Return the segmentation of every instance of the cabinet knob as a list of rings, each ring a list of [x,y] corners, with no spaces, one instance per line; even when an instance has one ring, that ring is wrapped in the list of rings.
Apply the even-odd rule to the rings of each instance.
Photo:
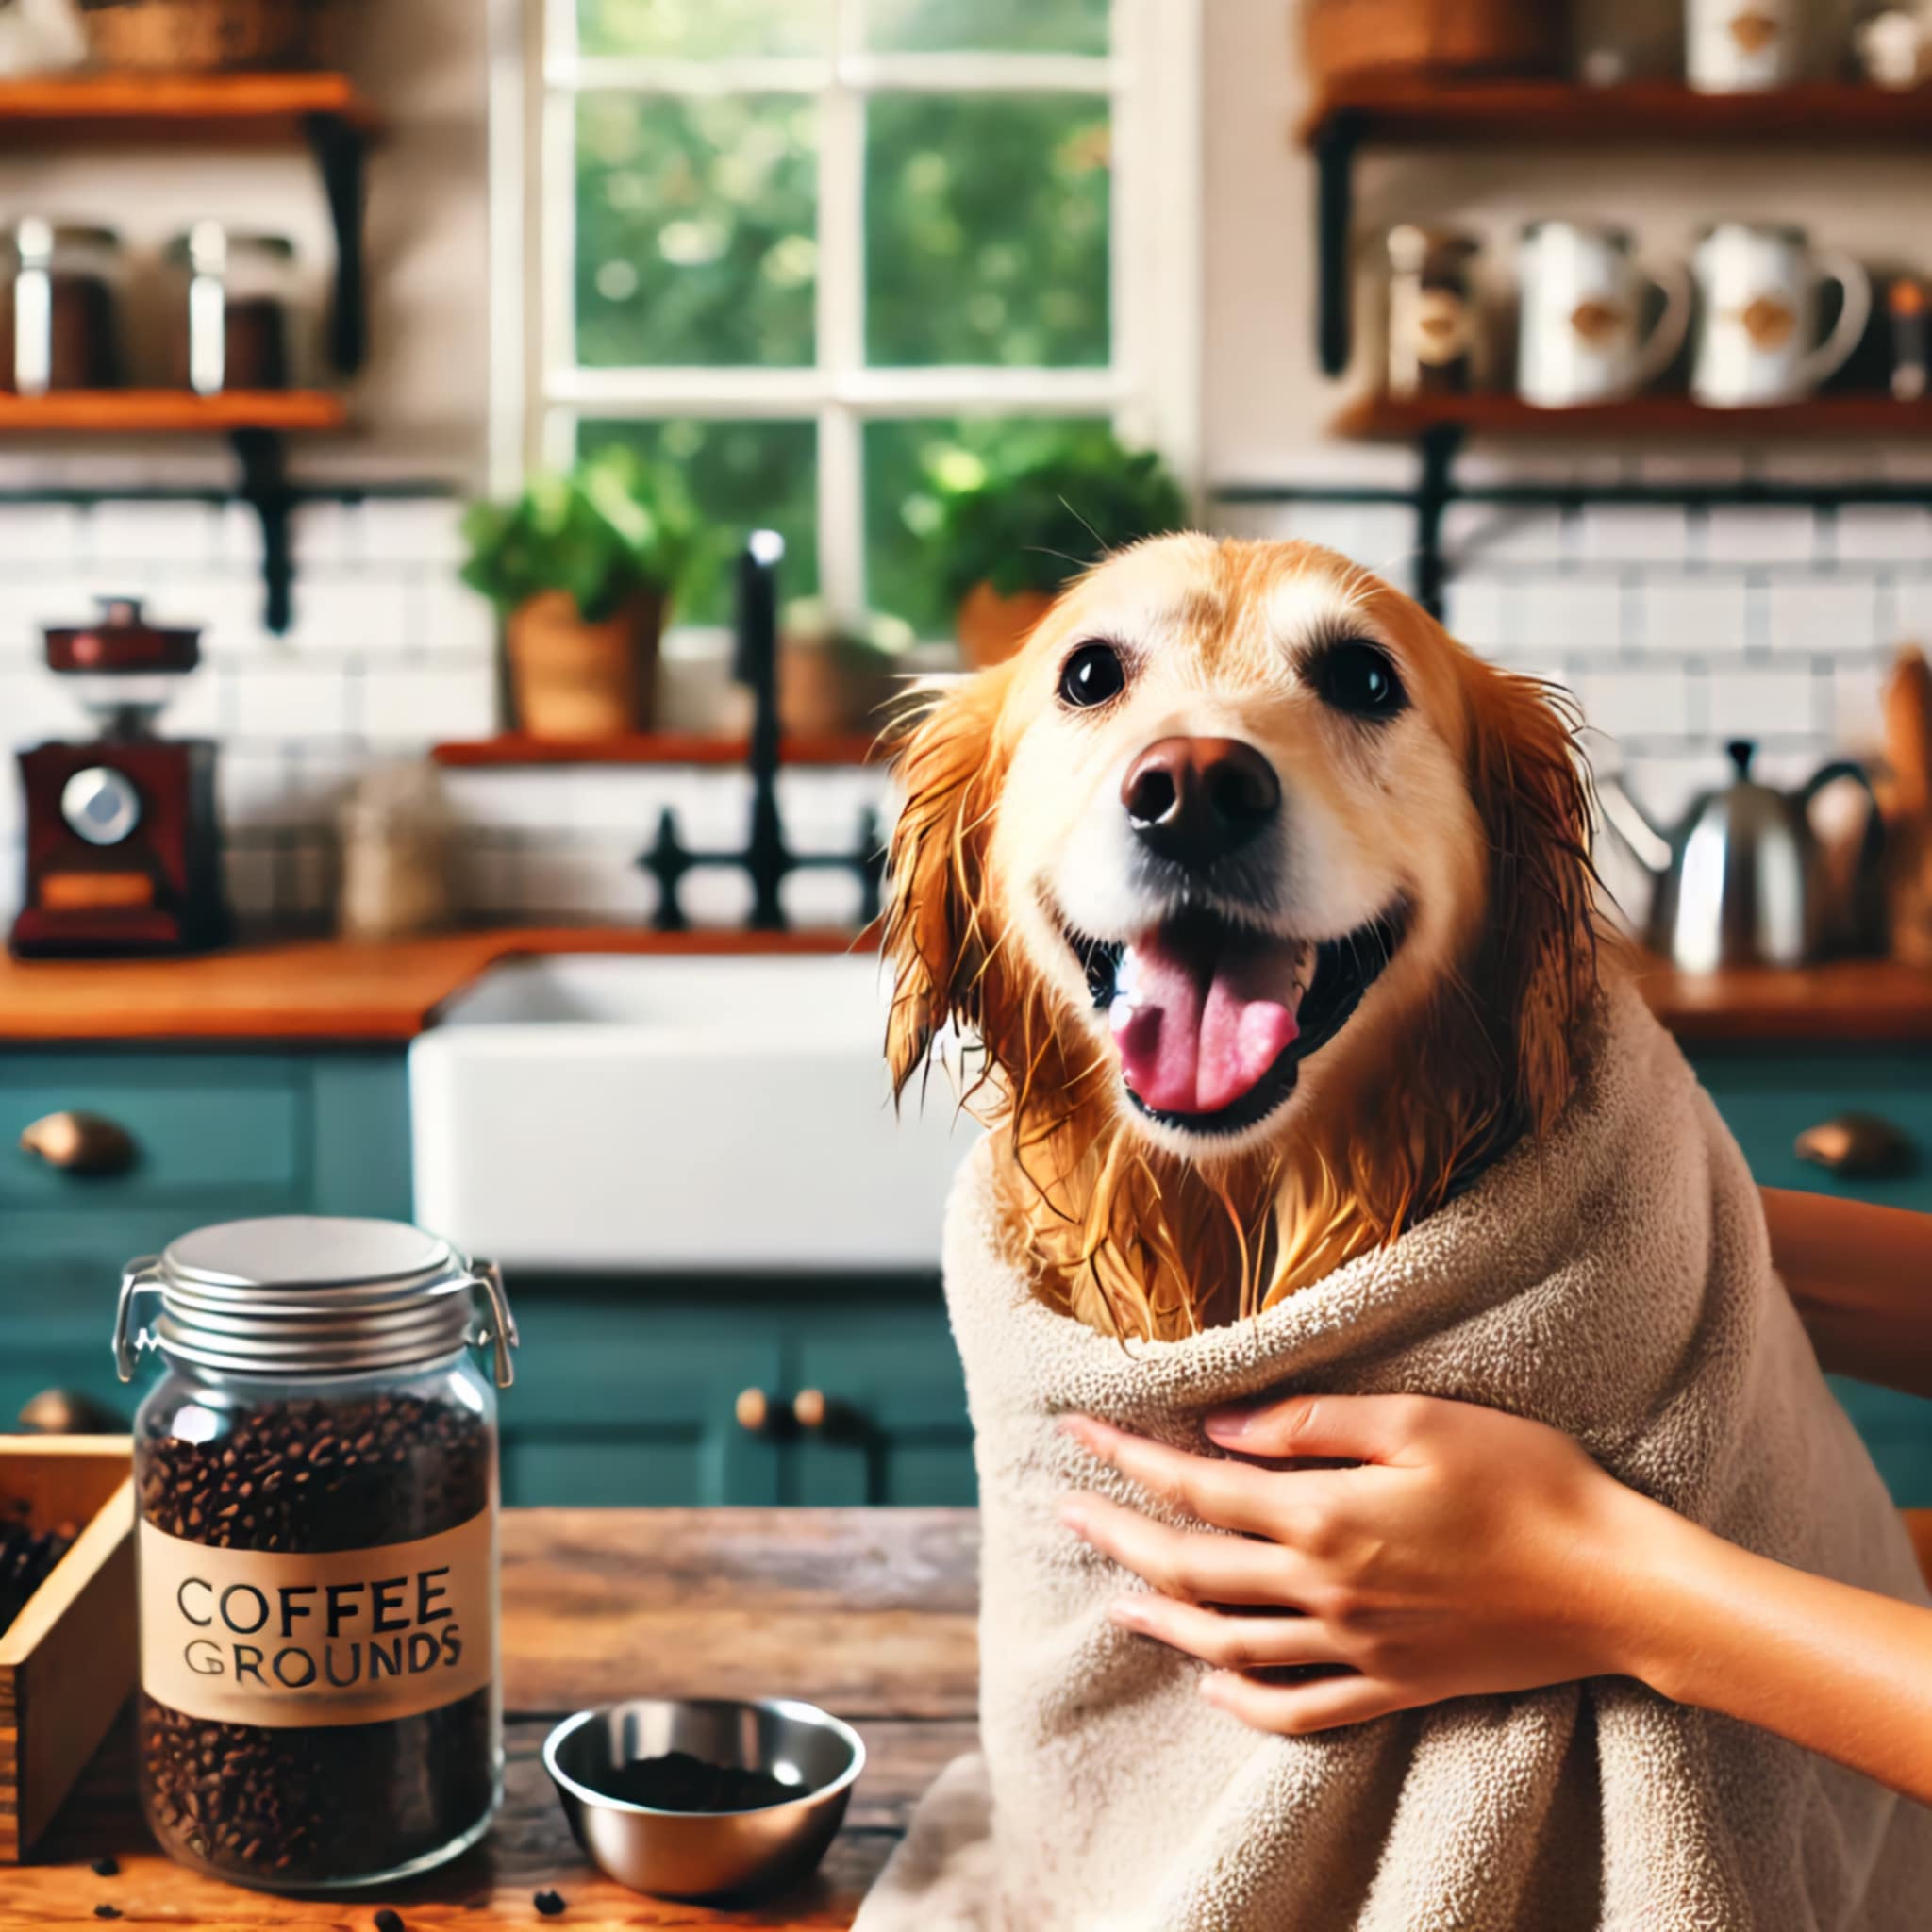
[[[870,1433],[863,1414],[850,1404],[817,1388],[807,1388],[794,1396],[791,1405],[791,1420],[798,1430],[827,1438],[846,1440],[864,1440]]]
[[[832,1417],[833,1406],[823,1391],[809,1388],[800,1391],[792,1401],[792,1418],[800,1428],[808,1430],[821,1430]]]
[[[76,1110],[62,1110],[42,1117],[23,1129],[19,1144],[23,1151],[56,1168],[80,1175],[100,1176],[123,1173],[133,1164],[138,1150],[132,1136],[116,1123],[101,1115]]]
[[[1847,1178],[1882,1178],[1909,1174],[1917,1165],[1917,1151],[1909,1137],[1894,1124],[1874,1114],[1852,1112],[1825,1121],[1799,1134],[1793,1146],[1796,1156]]]
[[[735,1399],[734,1413],[739,1425],[747,1432],[756,1434],[765,1432],[772,1423],[774,1405],[766,1391],[753,1387],[741,1391]]]
[[[49,1388],[30,1399],[18,1413],[17,1426],[27,1433],[52,1435],[116,1435],[127,1433],[128,1424],[125,1416],[83,1391]]]

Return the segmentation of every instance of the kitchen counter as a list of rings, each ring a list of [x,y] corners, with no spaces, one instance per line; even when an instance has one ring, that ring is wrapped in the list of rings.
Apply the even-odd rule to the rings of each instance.
[[[855,945],[850,931],[659,933],[640,928],[497,928],[395,941],[316,941],[238,947],[189,958],[21,961],[0,954],[0,1044],[138,1041],[377,1045],[405,1043],[425,1029],[440,1007],[500,958],[534,953],[838,953]]]
[[[425,1029],[441,1005],[501,958],[532,953],[837,953],[859,944],[848,931],[657,933],[625,927],[494,929],[390,942],[319,941],[238,948],[184,960],[16,961],[0,956],[0,1044],[75,1044],[138,1041],[194,1043],[403,1044]],[[1884,960],[1840,961],[1799,972],[1738,969],[1705,977],[1679,973],[1657,959],[1640,963],[1640,982],[1654,1009],[1688,1046],[1760,1043],[1932,1043],[1932,974]]]
[[[134,1807],[125,1724],[95,1763],[30,1867],[0,1868],[0,1927],[97,1926],[93,1907],[111,1904],[129,1925],[192,1925],[214,1932],[366,1931],[377,1907],[391,1905],[415,1932],[550,1923],[573,1932],[658,1926],[845,1928],[932,1775],[976,1737],[976,1517],[967,1509],[507,1511],[503,1526],[503,1646],[508,1773],[505,1807],[485,1843],[441,1872],[357,1900],[292,1900],[228,1887],[178,1867],[152,1848]],[[856,1723],[869,1752],[843,1829],[817,1877],[781,1895],[730,1910],[649,1900],[605,1880],[575,1846],[538,1755],[556,1719],[588,1704],[648,1694],[797,1695]],[[540,1920],[532,1894],[548,1888],[567,1901],[562,1918]],[[97,1877],[88,1862],[108,1852],[120,1862],[118,1876]]]

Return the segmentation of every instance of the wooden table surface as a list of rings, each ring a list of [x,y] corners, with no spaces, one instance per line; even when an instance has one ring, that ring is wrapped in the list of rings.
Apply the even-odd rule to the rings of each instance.
[[[550,1924],[567,1932],[660,1927],[846,1928],[925,1785],[975,1738],[977,1524],[972,1510],[512,1510],[504,1516],[503,1640],[508,1770],[505,1806],[485,1843],[440,1873],[363,1898],[300,1901],[227,1887],[174,1865],[152,1847],[134,1806],[125,1726],[119,1726],[29,1866],[0,1869],[0,1929],[97,1925],[94,1906],[111,1904],[124,1926],[212,1927],[212,1932],[368,1932],[379,1906],[392,1907],[412,1929]],[[636,1694],[779,1694],[809,1699],[856,1724],[869,1756],[842,1831],[817,1877],[783,1895],[728,1910],[643,1898],[605,1880],[576,1849],[538,1757],[555,1720],[585,1705]],[[532,1896],[547,1888],[566,1900],[564,1916],[540,1918]],[[97,1877],[88,1862],[108,1852],[120,1862],[117,1876]]]
[[[390,942],[318,941],[241,947],[184,960],[17,961],[0,955],[0,1045],[58,1045],[144,1041],[209,1045],[225,1043],[400,1044],[425,1030],[441,1007],[493,962],[516,955],[572,952],[697,954],[841,952],[866,942],[844,931],[656,933],[636,928],[505,928]],[[1841,960],[1797,972],[1743,969],[1705,975],[1685,974],[1652,958],[1638,958],[1638,980],[1653,1008],[1687,1045],[1810,1043],[1932,1043],[1932,973],[1884,960]]]

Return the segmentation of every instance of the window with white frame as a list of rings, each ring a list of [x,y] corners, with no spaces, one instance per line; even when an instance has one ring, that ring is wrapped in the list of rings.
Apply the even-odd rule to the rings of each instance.
[[[727,535],[767,524],[788,538],[787,594],[817,594],[842,622],[881,611],[931,637],[949,633],[931,558],[932,479],[1041,444],[1064,425],[1107,422],[1191,476],[1197,389],[1198,0],[498,0],[505,12],[492,115],[498,466],[567,459],[618,442],[677,467],[708,522]],[[723,616],[723,572],[689,588],[683,616],[700,622]]]

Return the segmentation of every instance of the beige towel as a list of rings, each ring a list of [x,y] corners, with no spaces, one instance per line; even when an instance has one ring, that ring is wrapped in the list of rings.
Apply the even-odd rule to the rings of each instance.
[[[1247,1324],[1126,1351],[1033,1299],[992,1219],[988,1144],[962,1174],[948,1218],[947,1288],[975,1426],[983,1516],[982,1751],[941,1775],[859,1918],[858,1932],[1902,1932],[1932,1925],[1932,1812],[1752,1727],[1669,1704],[1628,1679],[1453,1703],[1304,1740],[1262,1737],[1195,1695],[1200,1664],[1113,1627],[1104,1609],[1129,1579],[1059,1525],[1059,1499],[1077,1487],[1146,1502],[1058,1432],[1055,1419],[1080,1410],[1197,1449],[1204,1411],[1265,1391],[1421,1391],[1497,1405],[1567,1428],[1615,1474],[1740,1542],[1807,1569],[1924,1602],[1912,1554],[1876,1473],[1828,1390],[1770,1261],[1758,1201],[1741,1156],[1672,1041],[1627,991],[1608,998],[1596,1068],[1545,1145],[1519,1147],[1466,1194],[1381,1253],[1358,1258]]]

